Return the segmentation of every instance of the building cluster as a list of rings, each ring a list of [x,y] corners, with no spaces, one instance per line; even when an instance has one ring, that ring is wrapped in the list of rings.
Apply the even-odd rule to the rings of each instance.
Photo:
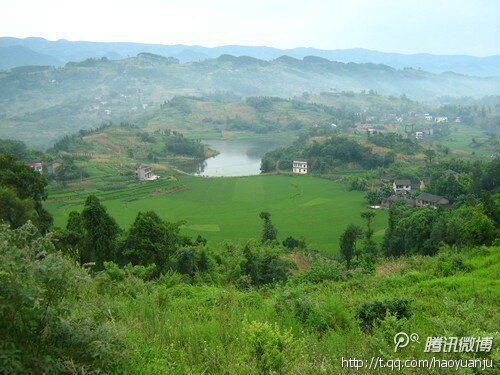
[[[448,199],[444,197],[421,191],[431,184],[431,179],[423,179],[416,183],[408,179],[397,179],[393,181],[392,187],[393,193],[390,197],[382,199],[382,207],[389,207],[396,202],[403,202],[411,206],[418,207],[425,207],[425,206],[434,208],[443,207],[447,207],[450,203]],[[451,170],[446,170],[444,173],[446,177],[457,176],[458,172]]]
[[[56,160],[53,161],[45,165],[41,162],[27,163],[29,164],[25,164],[34,170],[34,171],[39,173],[42,174],[45,172],[50,175],[52,175],[56,173],[56,169],[62,164],[60,161]]]

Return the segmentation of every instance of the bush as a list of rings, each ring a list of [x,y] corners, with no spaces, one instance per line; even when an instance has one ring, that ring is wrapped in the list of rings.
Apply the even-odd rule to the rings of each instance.
[[[298,248],[304,249],[305,247],[306,249],[306,244],[304,240],[298,240],[291,236],[289,236],[283,241],[282,245],[290,250],[292,250]]]
[[[412,301],[408,299],[398,298],[382,301],[375,301],[363,304],[357,309],[356,318],[359,322],[360,327],[365,331],[371,331],[372,328],[377,325],[385,318],[388,313],[394,316],[398,319],[406,318],[409,319],[412,315],[411,303]]]
[[[250,357],[255,361],[258,368],[261,373],[271,373],[284,371],[287,365],[292,358],[294,346],[294,338],[289,330],[281,331],[278,325],[272,325],[267,322],[261,322],[253,321],[249,323],[244,323],[243,329],[245,338],[249,345],[250,349]]]
[[[310,269],[304,272],[297,274],[293,277],[293,280],[298,283],[305,282],[317,283],[321,283],[327,280],[342,281],[346,280],[350,274],[343,265],[335,261],[321,257],[319,257],[313,261]]]
[[[101,321],[96,321],[94,317],[104,313],[90,301],[80,302],[83,296],[89,297],[93,290],[87,286],[93,282],[87,272],[55,250],[49,235],[41,237],[35,227],[29,223],[16,230],[10,230],[4,225],[0,226],[0,323],[0,373],[87,373],[91,369],[96,372],[105,371],[116,362],[120,345]]]
[[[465,263],[464,258],[462,254],[454,253],[456,254],[443,253],[438,257],[437,266],[437,271],[438,275],[446,277],[451,276],[458,272],[466,272],[470,271],[471,267]]]

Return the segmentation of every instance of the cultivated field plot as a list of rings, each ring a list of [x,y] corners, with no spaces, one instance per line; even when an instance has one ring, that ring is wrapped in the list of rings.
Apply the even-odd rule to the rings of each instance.
[[[362,192],[349,192],[345,185],[327,180],[308,176],[273,176],[264,176],[221,178],[205,178],[189,176],[183,176],[175,180],[159,181],[146,184],[135,184],[133,188],[106,192],[92,191],[80,191],[77,195],[71,196],[64,194],[51,195],[44,206],[54,215],[56,225],[65,226],[69,211],[82,209],[83,201],[87,193],[94,193],[100,197],[111,214],[123,228],[127,228],[139,211],[153,210],[163,218],[172,221],[185,220],[186,224],[183,228],[183,234],[194,236],[200,234],[212,242],[219,242],[223,240],[245,241],[251,238],[259,238],[262,230],[258,212],[267,211],[271,213],[273,223],[278,227],[278,238],[282,240],[289,236],[305,239],[309,247],[331,253],[337,252],[340,233],[351,223],[362,225],[360,212],[365,209],[366,203]],[[378,240],[382,237],[387,219],[387,211],[378,211],[374,222],[375,236]]]

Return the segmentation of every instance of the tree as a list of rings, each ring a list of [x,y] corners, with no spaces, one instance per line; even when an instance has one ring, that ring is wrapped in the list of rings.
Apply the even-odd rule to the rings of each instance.
[[[371,226],[373,220],[375,216],[375,212],[371,211],[365,211],[361,213],[361,217],[366,223],[366,229],[364,233],[363,252],[364,253],[376,254],[376,245],[373,239],[373,230]]]
[[[436,152],[435,151],[431,149],[426,149],[424,153],[427,161],[430,164],[432,164],[433,161],[436,156]]]
[[[480,204],[475,206],[463,206],[451,212],[447,221],[447,242],[450,244],[457,244],[466,246],[483,245],[491,245],[491,244],[495,238],[495,227],[493,222],[489,217],[485,215],[483,205]]]
[[[269,242],[276,241],[277,237],[277,230],[270,220],[271,215],[267,212],[262,211],[259,216],[263,221],[263,222],[262,242]]]
[[[120,230],[114,219],[107,213],[106,209],[95,195],[90,195],[86,199],[82,213],[82,220],[85,231],[84,244],[84,250],[82,257],[82,262],[96,262],[98,267],[102,267],[104,261],[114,260],[115,255],[116,239]]]
[[[179,226],[171,223],[165,222],[153,211],[149,211],[144,213],[140,212],[138,213],[134,222],[128,231],[121,255],[123,257],[122,261],[129,262],[135,265],[141,265],[146,266],[153,263],[158,266],[159,270],[164,270],[167,265],[169,257],[175,252],[179,239],[178,234],[179,230]]]
[[[295,238],[291,236],[289,236],[282,242],[283,246],[291,250],[298,248],[304,249],[306,248],[306,244],[304,240],[300,240]]]
[[[66,228],[66,229],[83,235],[84,230],[82,218],[82,214],[76,211],[71,211],[69,214],[67,223]]]
[[[370,190],[365,193],[365,198],[368,203],[368,204],[373,206],[376,205],[380,205],[382,200],[382,197],[379,190]]]
[[[21,201],[32,200],[34,209],[37,214],[30,217],[34,223],[42,233],[46,233],[52,225],[53,219],[51,215],[42,206],[42,201],[47,198],[47,180],[39,173],[34,171],[29,167],[21,163],[14,157],[6,153],[0,154],[0,186],[11,188],[16,194]]]
[[[196,271],[196,253],[194,249],[190,248],[182,248],[176,251],[175,258],[175,263],[176,269],[179,273],[188,275],[192,277]]]
[[[497,229],[500,225],[500,205],[499,203],[500,197],[499,193],[493,196],[488,192],[484,192],[481,199],[484,208],[484,212],[489,218],[493,220]]]
[[[363,232],[361,228],[355,225],[350,224],[342,234],[340,237],[340,254],[342,258],[346,261],[347,268],[351,268],[351,262],[355,255],[356,251],[356,242]]]
[[[33,220],[36,216],[36,212],[34,210],[34,202],[30,199],[24,199],[19,198],[13,189],[0,186],[0,222],[2,221],[10,224],[11,228],[18,228],[31,219]]]

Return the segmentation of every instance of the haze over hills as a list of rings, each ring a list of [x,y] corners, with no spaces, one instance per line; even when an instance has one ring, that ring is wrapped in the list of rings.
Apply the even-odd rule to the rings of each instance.
[[[299,59],[309,56],[315,56],[339,62],[372,63],[387,65],[397,69],[408,67],[416,68],[435,73],[440,73],[452,71],[456,73],[479,76],[500,76],[500,56],[477,57],[473,56],[461,55],[406,54],[381,52],[359,48],[339,50],[325,50],[310,48],[279,49],[265,46],[249,46],[229,45],[209,48],[201,46],[151,44],[140,43],[72,41],[64,40],[51,41],[41,38],[27,38],[23,39],[8,37],[0,37],[0,47],[22,46],[31,50],[35,53],[42,54],[38,57],[34,56],[29,60],[0,57],[0,69],[6,69],[17,66],[28,65],[45,65],[60,66],[71,61],[80,61],[90,58],[106,57],[110,59],[121,59],[133,56],[143,52],[152,53],[167,57],[175,57],[182,63],[216,58],[226,54],[237,56],[248,56],[269,61],[285,55]],[[51,63],[47,64],[47,56],[53,59]]]
[[[33,144],[54,139],[65,133],[70,133],[107,120],[126,121],[143,110],[154,108],[177,95],[202,96],[218,94],[239,98],[253,96],[277,96],[288,98],[302,96],[305,91],[310,93],[373,90],[381,94],[399,96],[404,94],[410,98],[428,102],[435,102],[442,96],[462,96],[479,97],[500,94],[500,78],[485,78],[465,76],[453,73],[436,74],[414,69],[398,70],[385,65],[334,62],[318,57],[306,57],[301,60],[286,56],[269,61],[252,58],[223,55],[216,59],[180,64],[176,59],[143,53],[135,57],[121,60],[91,59],[77,63],[69,63],[63,68],[39,67],[20,67],[0,73],[0,137],[23,138]]]

